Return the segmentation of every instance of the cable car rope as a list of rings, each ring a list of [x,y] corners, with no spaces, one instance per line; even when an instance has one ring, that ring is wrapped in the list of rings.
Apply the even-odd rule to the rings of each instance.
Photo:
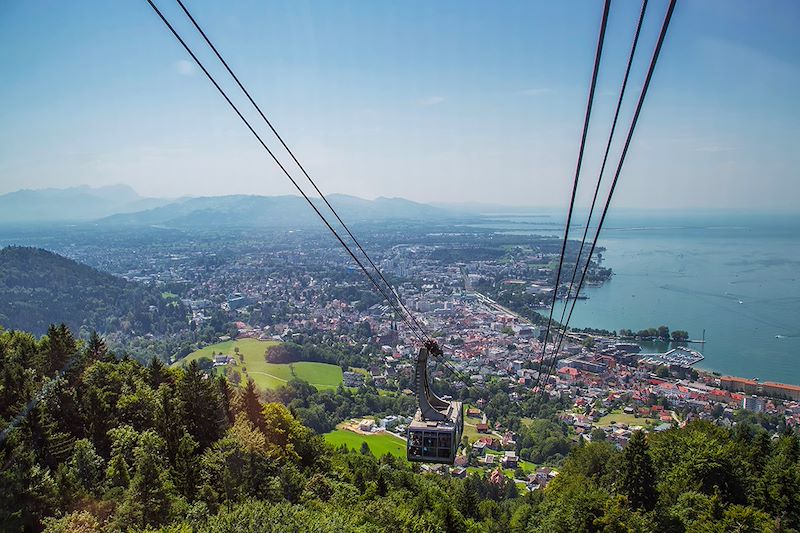
[[[550,357],[556,357],[567,328],[564,323],[565,317],[576,276],[585,245],[588,232],[598,196],[616,128],[632,66],[647,6],[648,0],[643,0],[631,48],[612,123],[593,196],[588,216],[586,222],[578,253],[574,264],[565,302],[559,321],[561,325],[559,341],[553,345],[555,350]],[[573,298],[573,306],[578,295],[577,291]],[[556,344],[559,348],[555,348]]]
[[[360,243],[320,189],[268,118],[224,58],[188,9],[182,0],[176,0],[178,4],[241,90],[289,155],[337,220],[383,282],[395,297],[398,304],[428,340],[430,339],[416,319],[405,306],[393,287],[367,253]]]
[[[325,196],[251,95],[182,1],[176,1],[250,102],[330,210],[385,285],[384,287],[374,278],[329,222],[258,134],[195,54],[157,7],[152,0],[147,1],[175,37],[194,60],[208,78],[295,187],[384,298],[396,314],[400,315],[413,335],[422,343],[434,342],[417,319],[408,309],[390,283]],[[442,359],[441,364],[467,387],[471,381],[446,361]]]
[[[427,336],[418,324],[410,321],[387,293],[383,287],[379,284],[349,247],[323,214],[317,207],[272,151],[230,98],[180,35],[157,7],[152,0],[147,0],[148,3],[187,52],[198,65],[217,90],[277,165],[307,202],[376,288],[382,294],[389,304],[404,320],[410,329],[421,342],[425,342]]]
[[[585,279],[589,264],[601,231],[627,154],[654,71],[674,10],[677,0],[670,0],[667,10],[646,76],[628,132],[604,207],[589,252],[586,264],[584,266],[576,292],[576,297],[579,292]],[[565,333],[577,300],[574,298],[564,328]],[[551,362],[550,368],[554,367],[555,357],[560,347],[560,342]],[[563,341],[563,334],[561,340]]]
[[[569,206],[565,226],[552,301],[550,307],[545,336],[542,345],[542,352],[540,357],[535,388],[539,383],[552,323],[555,304],[558,295],[558,291],[566,248],[574,207],[590,119],[602,53],[611,0],[605,0],[599,33],[590,87],[587,102],[583,127]]]

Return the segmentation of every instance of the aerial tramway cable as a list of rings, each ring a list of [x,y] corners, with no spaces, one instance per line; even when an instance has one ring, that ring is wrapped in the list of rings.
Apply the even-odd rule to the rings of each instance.
[[[176,0],[179,5],[194,26],[253,106],[315,190],[359,250],[363,255],[394,297],[397,304],[408,318],[413,322],[415,327],[420,331],[427,341],[431,341],[423,327],[405,305],[397,292],[368,254],[361,244],[306,170],[294,153],[243,84],[192,14],[182,0]],[[441,361],[443,365],[461,381],[468,384],[461,374],[445,361]]]
[[[384,297],[392,308],[405,320],[410,329],[421,342],[426,342],[427,335],[421,330],[414,329],[414,326],[370,273],[330,223],[280,161],[229,97],[180,35],[157,7],[152,0],[146,0],[174,36],[197,64],[241,120],[247,127],[281,170],[307,202],[372,283]]]
[[[572,218],[587,136],[601,59],[611,0],[605,0],[599,33],[591,81],[587,102],[583,127],[569,206],[565,226],[565,230],[561,248],[554,291],[549,313],[545,336],[542,346],[535,388],[539,383],[552,323],[555,304],[558,295],[558,291],[569,232]]]
[[[591,258],[607,215],[608,210],[635,130],[655,68],[677,0],[670,0],[667,10],[645,79],[620,157],[604,207],[590,248],[588,257],[583,269],[576,293],[576,297],[583,284]],[[577,300],[573,300],[564,329],[565,333]],[[553,367],[557,350],[561,348],[559,343],[550,366]]]
[[[402,309],[424,334],[424,329],[406,307],[393,287],[367,253],[360,243],[320,189],[268,118],[224,58],[188,9],[182,0],[176,0],[181,8],[241,90],[289,155],[337,220],[383,282],[394,296],[398,304]]]
[[[385,288],[377,281],[309,197],[236,106],[152,0],[147,0],[149,4],[227,102],[294,186],[385,299],[394,312],[400,315],[414,335],[427,346],[434,343],[410,311],[406,308],[398,294],[336,211],[261,109],[181,0],[176,1],[253,106],[329,209],[383,283]],[[537,380],[537,386],[542,378],[541,369],[544,363],[563,266],[590,119],[611,0],[605,0],[601,25],[576,169],[559,260],[554,294],[550,309]],[[631,127],[602,216],[576,291],[577,296],[585,279],[599,233],[602,227],[641,108],[676,0],[672,0],[664,24]],[[610,135],[577,259],[575,263],[567,294],[567,303],[562,311],[561,321],[564,316],[580,261],[608,155],[639,35],[648,0],[644,0]],[[546,374],[549,378],[556,355],[563,341],[575,304],[574,298],[558,342],[554,344],[555,350]],[[466,384],[459,372],[443,360],[444,366]]]
[[[396,314],[400,316],[417,339],[425,345],[431,345],[435,343],[402,301],[397,293],[327,199],[258,105],[191,14],[181,0],[176,0],[187,16],[245,95],[317,192],[386,286],[382,287],[350,248],[324,215],[314,204],[305,192],[232,101],[184,40],[157,7],[152,0],[146,0],[173,35],[190,55],[241,120],[248,128],[294,186],[356,263],[387,302]],[[443,366],[467,386],[470,380],[464,378],[462,374],[446,361],[439,360]]]
[[[555,357],[558,351],[555,345],[560,346],[566,331],[564,323],[566,312],[585,246],[588,232],[598,197],[603,175],[605,170],[616,128],[636,50],[648,2],[648,0],[643,0],[625,72],[618,99],[615,112],[598,176],[578,253],[574,264],[565,302],[559,321],[561,327],[559,341],[553,345],[555,350],[550,357]],[[577,295],[577,291],[573,298],[573,306]]]

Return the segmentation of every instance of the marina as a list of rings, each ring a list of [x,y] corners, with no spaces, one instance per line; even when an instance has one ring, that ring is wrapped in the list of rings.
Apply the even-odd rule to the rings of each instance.
[[[640,358],[640,362],[650,364],[689,367],[703,360],[704,356],[700,352],[683,347],[678,347],[661,354],[642,354]]]

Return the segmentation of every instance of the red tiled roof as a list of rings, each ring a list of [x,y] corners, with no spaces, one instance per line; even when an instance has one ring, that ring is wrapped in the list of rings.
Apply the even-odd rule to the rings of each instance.
[[[786,384],[774,382],[765,382],[762,384],[764,387],[768,387],[785,390],[789,391],[800,392],[800,386]]]
[[[730,376],[724,376],[720,378],[720,382],[727,381],[727,382],[744,384],[753,386],[758,385],[756,381],[743,378],[736,377]]]

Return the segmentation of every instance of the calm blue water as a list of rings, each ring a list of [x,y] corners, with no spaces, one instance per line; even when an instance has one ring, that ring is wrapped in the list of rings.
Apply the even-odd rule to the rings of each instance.
[[[629,213],[610,215],[598,244],[606,248],[604,263],[616,273],[603,287],[584,289],[589,299],[577,303],[571,323],[579,328],[589,326],[613,330],[622,328],[639,329],[667,324],[671,329],[686,329],[693,339],[700,339],[705,328],[707,344],[701,350],[706,357],[700,367],[728,374],[800,384],[800,217],[725,213],[702,216],[678,213]],[[498,227],[504,223],[514,233],[549,233],[563,223],[563,215],[547,218],[495,217]]]

